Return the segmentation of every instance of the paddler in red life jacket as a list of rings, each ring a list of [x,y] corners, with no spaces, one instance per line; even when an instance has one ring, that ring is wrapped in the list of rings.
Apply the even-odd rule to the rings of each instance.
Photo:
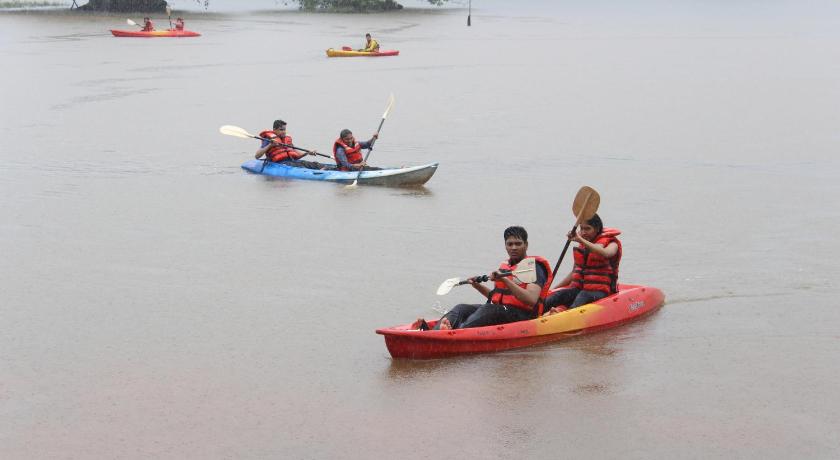
[[[380,168],[367,166],[364,162],[364,156],[361,151],[364,149],[370,149],[373,141],[378,138],[378,134],[374,133],[369,141],[357,142],[349,129],[343,129],[340,133],[339,138],[334,142],[333,149],[333,155],[338,169],[342,171],[359,170],[379,170]]]
[[[622,246],[617,237],[621,233],[618,229],[604,228],[601,219],[597,214],[581,225],[575,234],[569,233],[568,237],[579,244],[574,249],[574,268],[557,286],[564,288],[553,293],[546,299],[545,308],[552,314],[596,301],[617,292],[619,266],[622,255]]]
[[[377,40],[372,39],[370,32],[365,35],[366,40],[366,44],[364,48],[357,50],[364,52],[377,52],[381,49]]]
[[[185,26],[184,21],[181,17],[178,17],[175,22],[175,29],[179,31],[183,31]]]
[[[483,304],[460,304],[455,306],[437,322],[434,329],[454,329],[478,327],[532,319],[542,314],[542,302],[551,284],[551,276],[552,268],[547,260],[538,256],[529,256],[535,259],[536,279],[535,283],[523,283],[514,276],[501,276],[500,270],[515,271],[518,264],[527,258],[528,236],[526,229],[519,226],[510,226],[504,232],[505,247],[509,258],[501,263],[499,269],[491,274],[490,279],[494,283],[492,288],[476,282],[475,278],[470,279],[470,285],[488,300]],[[425,322],[421,317],[412,325],[413,329],[429,329]]]
[[[147,32],[153,31],[155,30],[152,22],[149,17],[145,17],[144,20],[144,26],[142,30],[142,31]]]
[[[276,163],[281,163],[297,167],[302,167],[312,169],[324,169],[325,165],[316,162],[300,160],[308,153],[296,151],[293,147],[292,137],[286,134],[286,122],[278,119],[273,122],[273,130],[269,131],[267,130],[260,133],[259,137],[263,139],[261,146],[255,153],[255,158],[260,159],[265,155],[269,161]]]

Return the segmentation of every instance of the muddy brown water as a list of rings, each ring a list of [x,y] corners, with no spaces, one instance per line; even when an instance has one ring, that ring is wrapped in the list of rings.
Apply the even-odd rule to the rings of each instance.
[[[466,10],[417,8],[383,15],[344,15],[251,11],[217,1],[217,11],[189,13],[186,26],[205,35],[195,39],[116,39],[109,28],[126,28],[123,16],[0,13],[0,213],[0,458],[422,458],[438,454],[446,458],[837,458],[840,453],[837,379],[840,374],[837,291],[840,82],[840,6],[834,2],[649,2],[473,2],[472,27],[466,28]],[[573,219],[569,210],[574,193],[584,183],[599,190],[604,223],[624,230],[621,280],[662,288],[668,304],[656,314],[617,329],[549,345],[496,354],[421,362],[391,360],[375,328],[437,315],[436,309],[479,299],[467,288],[439,298],[434,291],[443,279],[490,271],[504,256],[502,229],[520,224],[530,231],[530,252],[556,260]],[[397,189],[272,180],[244,173],[239,166],[257,149],[254,142],[219,135],[218,126],[231,123],[256,132],[282,117],[298,145],[326,152],[345,126],[364,138],[375,130],[390,91],[397,100],[370,161],[379,165],[442,163],[424,189]],[[326,59],[324,48],[360,44],[365,30],[402,54],[384,59]]]

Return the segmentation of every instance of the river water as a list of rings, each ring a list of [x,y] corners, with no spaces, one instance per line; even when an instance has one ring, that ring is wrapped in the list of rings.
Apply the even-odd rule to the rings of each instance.
[[[831,1],[658,1],[474,2],[471,28],[460,5],[369,15],[306,14],[294,11],[257,11],[267,2],[217,2],[186,14],[187,27],[204,34],[196,39],[117,39],[107,29],[125,27],[125,17],[54,12],[0,14],[0,256],[0,458],[506,458],[836,458],[840,455],[838,265],[840,130],[840,5]],[[470,288],[435,296],[441,280],[491,271],[504,256],[502,230],[520,224],[530,231],[530,252],[556,261],[573,220],[570,202],[582,184],[599,190],[604,224],[623,230],[622,281],[662,288],[668,301],[658,313],[618,329],[519,351],[424,362],[392,360],[375,328],[438,315],[436,309],[479,300]],[[441,162],[438,172],[423,189],[398,189],[273,180],[245,173],[239,167],[257,148],[256,142],[219,135],[219,125],[234,124],[256,133],[282,117],[298,145],[326,152],[342,127],[365,138],[376,129],[390,92],[397,98],[370,161],[381,166]],[[324,48],[361,45],[367,31],[401,56],[381,59],[326,59]]]

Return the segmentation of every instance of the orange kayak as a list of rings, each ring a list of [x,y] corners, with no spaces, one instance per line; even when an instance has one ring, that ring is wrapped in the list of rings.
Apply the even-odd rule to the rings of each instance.
[[[595,302],[549,316],[517,322],[469,329],[420,331],[405,325],[377,329],[376,333],[384,336],[386,346],[393,358],[423,359],[440,358],[466,354],[500,351],[556,341],[617,326],[658,310],[664,303],[664,295],[658,288],[636,285],[619,285],[619,292]],[[430,327],[434,327],[435,322],[429,322]]]

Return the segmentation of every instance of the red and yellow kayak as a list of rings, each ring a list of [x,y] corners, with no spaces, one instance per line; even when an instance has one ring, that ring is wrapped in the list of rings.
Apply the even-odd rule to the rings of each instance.
[[[135,30],[131,31],[121,30],[113,30],[112,28],[111,33],[116,37],[196,37],[202,34],[193,31],[172,29],[148,31],[141,31]]]
[[[327,57],[370,57],[393,56],[399,55],[399,50],[384,50],[376,52],[370,52],[336,49],[331,48],[326,50]]]
[[[560,340],[617,326],[658,310],[664,303],[664,295],[658,288],[636,285],[619,285],[619,292],[593,303],[552,315],[525,321],[469,329],[420,331],[412,329],[407,325],[379,329],[375,332],[384,336],[386,346],[393,358],[423,359],[440,358],[458,355],[498,351],[523,347]]]

